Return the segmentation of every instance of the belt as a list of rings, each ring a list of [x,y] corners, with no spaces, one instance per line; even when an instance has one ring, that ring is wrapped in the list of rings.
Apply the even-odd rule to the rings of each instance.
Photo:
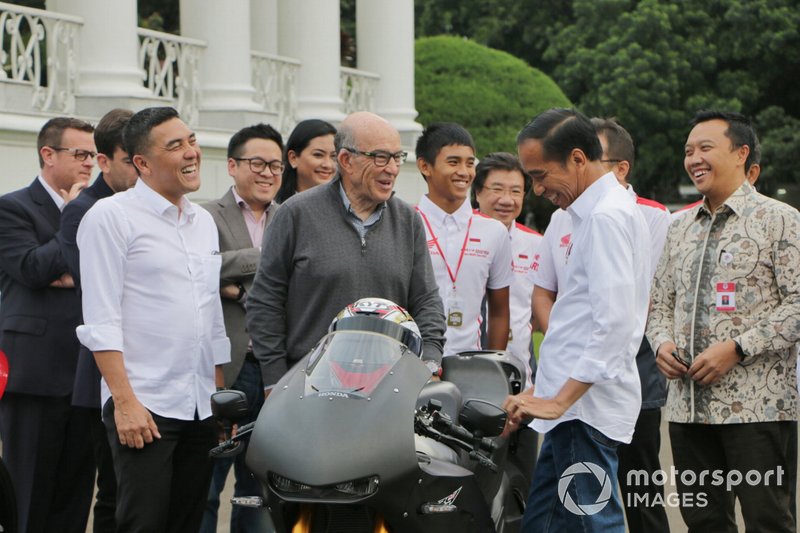
[[[250,350],[246,352],[245,357],[245,361],[249,361],[254,363],[258,363],[258,361],[255,356],[252,350]]]

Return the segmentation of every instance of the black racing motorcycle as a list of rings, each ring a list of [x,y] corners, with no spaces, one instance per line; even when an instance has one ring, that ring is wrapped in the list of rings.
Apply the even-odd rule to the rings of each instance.
[[[297,533],[519,532],[529,484],[528,478],[509,457],[509,441],[501,436],[507,414],[499,407],[507,395],[518,393],[526,376],[519,362],[506,352],[468,352],[443,359],[441,381],[432,381],[430,369],[402,343],[403,329],[389,322],[359,316],[321,339],[314,349],[275,386],[255,423],[239,428],[238,434],[210,452],[212,456],[229,456],[240,451],[242,438],[250,438],[245,461],[265,487],[266,501],[259,497],[234,499],[234,504],[268,507],[277,531]],[[236,391],[221,391],[211,398],[216,417],[233,423],[244,405],[244,397]]]

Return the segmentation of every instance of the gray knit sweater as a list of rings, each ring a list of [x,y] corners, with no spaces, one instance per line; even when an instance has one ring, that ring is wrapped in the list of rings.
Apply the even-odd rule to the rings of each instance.
[[[421,219],[413,208],[398,198],[392,197],[378,222],[370,227],[363,242],[347,216],[339,191],[340,177],[328,183],[293,196],[279,210],[265,232],[260,263],[252,288],[247,297],[247,324],[255,355],[260,362],[265,386],[274,385],[289,368],[306,354],[326,332],[331,321],[346,305],[364,297],[386,298],[407,309],[417,322],[423,337],[425,359],[440,359],[444,341],[445,324],[442,304],[433,272]]]

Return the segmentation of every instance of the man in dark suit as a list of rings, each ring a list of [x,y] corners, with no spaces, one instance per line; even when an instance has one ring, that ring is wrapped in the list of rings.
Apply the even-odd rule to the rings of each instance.
[[[138,176],[136,170],[123,146],[122,131],[133,113],[124,109],[114,109],[102,117],[93,134],[98,153],[97,162],[101,172],[95,182],[64,208],[61,217],[61,229],[59,243],[69,271],[80,295],[79,251],[76,240],[79,224],[88,210],[100,199],[130,188],[134,185]],[[97,489],[93,517],[93,533],[116,532],[115,512],[116,490],[116,480],[109,443],[101,416],[100,381],[101,377],[92,353],[85,347],[80,346],[72,400],[73,405],[87,411],[97,474]]]
[[[226,387],[246,392],[248,401],[248,416],[239,423],[245,424],[255,420],[264,401],[260,367],[254,356],[246,330],[244,305],[248,291],[252,284],[260,256],[263,233],[279,206],[272,201],[281,184],[283,143],[281,135],[269,125],[260,124],[242,129],[231,138],[228,148],[228,171],[235,184],[221,199],[203,205],[212,215],[219,231],[220,250],[222,257],[220,288],[226,331],[231,343],[231,362],[223,366]],[[219,497],[232,464],[236,478],[234,496],[250,496],[261,495],[261,487],[244,464],[245,454],[241,453],[234,459],[220,459],[216,461],[201,533],[212,533],[216,531]],[[262,509],[234,507],[231,514],[230,532],[268,531],[272,529],[268,514]]]
[[[73,118],[55,118],[47,122],[40,131],[37,142],[41,172],[31,185],[0,197],[0,347],[8,356],[10,370],[6,395],[0,403],[0,432],[3,442],[3,454],[17,493],[20,531],[85,531],[91,499],[94,472],[86,413],[71,406],[71,399],[79,346],[75,330],[80,321],[80,301],[58,243],[61,209],[78,195],[90,179],[96,156],[92,125]]]

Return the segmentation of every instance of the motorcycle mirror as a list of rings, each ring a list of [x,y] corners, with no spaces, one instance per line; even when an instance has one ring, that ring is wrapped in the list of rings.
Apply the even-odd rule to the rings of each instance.
[[[213,416],[219,420],[226,420],[234,422],[244,417],[247,412],[247,400],[244,392],[236,390],[227,389],[213,393],[211,397],[211,407]]]
[[[484,400],[476,399],[469,399],[464,404],[461,412],[459,416],[459,423],[478,437],[495,437],[500,435],[503,431],[506,423],[507,413],[500,407]]]

